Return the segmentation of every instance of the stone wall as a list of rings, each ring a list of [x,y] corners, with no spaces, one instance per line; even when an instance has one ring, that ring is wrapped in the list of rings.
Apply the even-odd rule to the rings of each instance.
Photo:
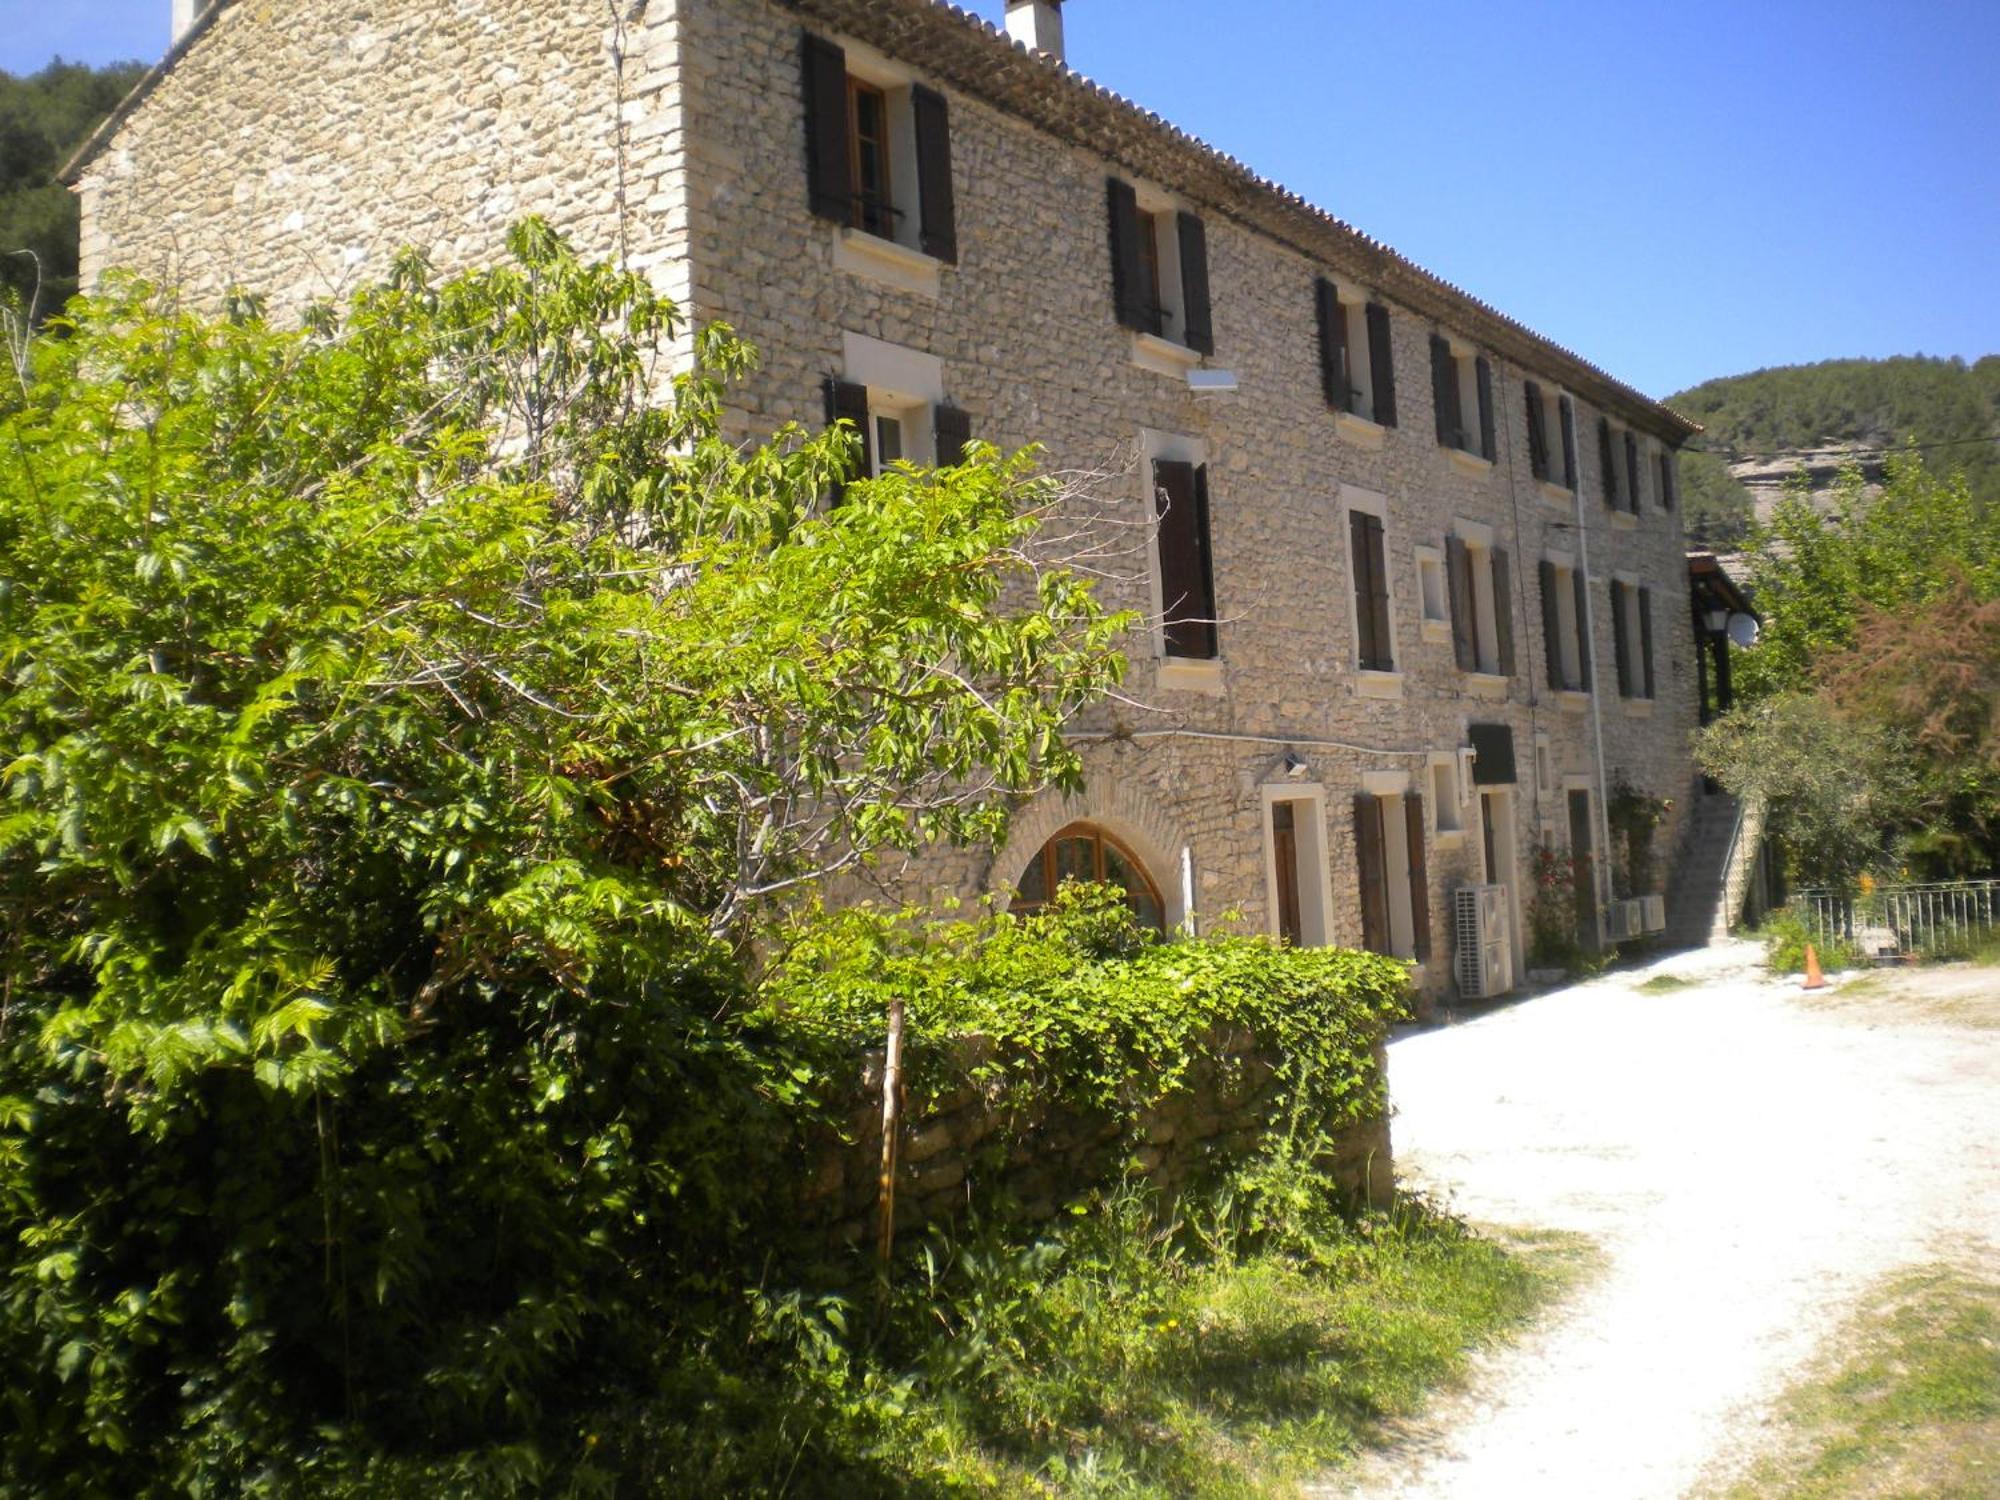
[[[972,1075],[991,1055],[980,1042],[964,1043],[947,1067],[962,1082],[904,1121],[894,1217],[899,1235],[959,1221],[971,1213],[1037,1222],[1129,1170],[1169,1196],[1255,1154],[1287,1126],[1274,1101],[1276,1058],[1260,1050],[1249,1032],[1216,1035],[1190,1069],[1185,1086],[1129,1122],[1112,1115],[1031,1101],[1013,1103]],[[853,1097],[838,1111],[846,1126],[808,1141],[806,1183],[797,1223],[808,1237],[843,1246],[871,1243],[879,1222],[882,1056],[870,1057]],[[1343,1190],[1369,1202],[1386,1203],[1394,1189],[1389,1123],[1385,1115],[1340,1130],[1331,1167]],[[1378,1044],[1374,1055],[1377,1071],[1386,1071],[1386,1049]]]

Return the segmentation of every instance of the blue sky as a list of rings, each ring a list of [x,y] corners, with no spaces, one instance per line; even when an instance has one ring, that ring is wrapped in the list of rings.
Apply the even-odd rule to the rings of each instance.
[[[1714,375],[1830,357],[1918,352],[1975,356],[2000,350],[2000,10],[1997,0],[1519,0],[1503,5],[1486,0],[1068,0],[1069,53],[1073,64],[1652,394],[1665,394]],[[92,61],[159,55],[166,43],[168,0],[0,0],[0,70],[30,71],[55,54]],[[974,0],[971,8],[997,22],[1005,0]]]

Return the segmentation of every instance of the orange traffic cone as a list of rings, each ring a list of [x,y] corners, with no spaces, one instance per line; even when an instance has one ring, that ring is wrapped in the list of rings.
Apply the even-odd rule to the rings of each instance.
[[[1822,989],[1828,986],[1814,946],[1808,943],[1805,952],[1805,975],[1803,990],[1810,991]]]

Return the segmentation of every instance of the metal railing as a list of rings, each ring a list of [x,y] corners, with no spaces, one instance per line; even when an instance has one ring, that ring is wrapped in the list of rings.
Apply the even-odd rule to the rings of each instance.
[[[1928,957],[1948,957],[1969,952],[2000,937],[2000,880],[1881,886],[1863,892],[1800,891],[1792,898],[1808,929],[1823,944],[1842,942],[1867,954],[1916,954]]]

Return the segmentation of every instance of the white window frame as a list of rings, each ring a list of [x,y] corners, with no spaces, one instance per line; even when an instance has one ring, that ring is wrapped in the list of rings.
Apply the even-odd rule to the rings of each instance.
[[[1635,713],[1643,714],[1651,711],[1652,699],[1645,696],[1646,667],[1644,634],[1640,624],[1639,591],[1643,584],[1638,575],[1627,572],[1615,572],[1612,576],[1611,606],[1623,616],[1623,635],[1628,657],[1621,674],[1633,691],[1621,696],[1625,705]]]
[[[1199,438],[1142,427],[1139,436],[1140,459],[1138,480],[1142,519],[1149,532],[1146,554],[1148,575],[1148,630],[1158,686],[1219,696],[1224,692],[1223,655],[1205,659],[1168,656],[1165,645],[1164,620],[1165,600],[1159,553],[1153,471],[1156,461],[1184,462],[1200,468],[1208,464],[1206,444]],[[1213,517],[1211,513],[1210,545],[1213,552]]]
[[[1455,751],[1431,752],[1426,759],[1426,800],[1429,811],[1428,821],[1434,840],[1440,848],[1456,847],[1464,841],[1466,826],[1463,768],[1460,754]]]
[[[1364,697],[1401,698],[1406,664],[1398,647],[1398,600],[1394,569],[1387,564],[1392,553],[1388,501],[1385,494],[1344,484],[1340,488],[1339,521],[1339,552],[1346,562],[1343,570],[1351,647],[1347,667],[1353,673],[1356,693]],[[1388,624],[1394,670],[1386,671],[1361,668],[1359,654],[1359,613],[1355,585],[1350,514],[1357,511],[1374,516],[1381,522],[1384,584],[1388,603]]]
[[[1432,642],[1449,642],[1451,638],[1450,594],[1443,550],[1426,544],[1414,548],[1417,573],[1417,597],[1421,634],[1424,640]]]
[[[868,393],[870,478],[878,478],[889,466],[883,462],[875,426],[879,418],[889,417],[903,424],[903,460],[923,467],[935,462],[935,408],[944,404],[942,361],[935,356],[843,329],[843,368],[845,380],[865,387]]]
[[[1570,401],[1573,426],[1578,408],[1574,398],[1567,390],[1556,386],[1543,386],[1539,392],[1543,430],[1548,458],[1549,477],[1537,482],[1544,499],[1559,507],[1567,508],[1573,503],[1573,492],[1560,481],[1565,453],[1561,416],[1562,402]],[[1579,461],[1574,471],[1580,483],[1581,465]]]
[[[1471,675],[1491,679],[1504,684],[1498,650],[1498,602],[1494,588],[1492,556],[1495,545],[1495,532],[1490,525],[1454,517],[1453,534],[1467,547],[1474,596],[1472,601],[1475,642],[1475,669]]]
[[[1406,801],[1413,789],[1410,775],[1404,771],[1374,771],[1362,773],[1362,789],[1379,799],[1382,822],[1383,866],[1390,929],[1389,944],[1393,956],[1413,961],[1416,943],[1415,906],[1413,901]]]
[[[1299,872],[1301,947],[1331,946],[1335,941],[1330,869],[1326,790],[1322,783],[1283,781],[1263,784],[1260,809],[1267,890],[1268,931],[1273,938],[1279,938],[1279,883],[1273,812],[1277,802],[1303,803],[1303,809],[1294,808],[1294,824]]]
[[[1588,691],[1581,686],[1584,645],[1584,622],[1578,619],[1576,608],[1576,557],[1572,554],[1548,551],[1543,558],[1554,570],[1556,580],[1554,606],[1557,613],[1555,628],[1561,660],[1562,679],[1551,686],[1561,699],[1588,698]]]

